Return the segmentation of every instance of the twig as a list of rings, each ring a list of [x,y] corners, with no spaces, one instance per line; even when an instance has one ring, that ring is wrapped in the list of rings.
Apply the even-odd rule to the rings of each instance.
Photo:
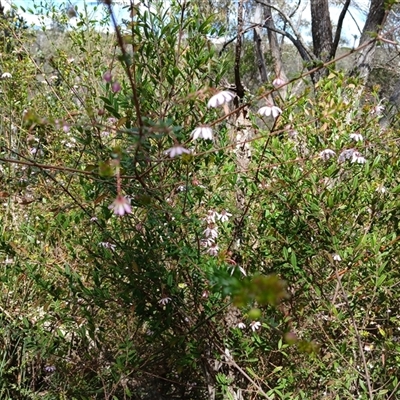
[[[331,54],[329,55],[329,59],[331,59],[335,56],[340,39],[343,23],[344,19],[349,7],[351,0],[346,0],[338,20],[337,28],[336,29],[335,36],[333,44],[331,51]]]
[[[241,99],[244,97],[244,88],[241,81],[240,74],[240,65],[242,46],[242,37],[241,33],[243,28],[243,4],[244,0],[239,0],[238,11],[238,17],[237,21],[238,25],[237,33],[238,31],[235,52],[235,61],[234,70],[236,90],[238,98]]]
[[[105,0],[104,2],[108,7],[109,12],[113,23],[118,42],[119,47],[120,47],[125,65],[126,72],[131,85],[133,95],[133,99],[136,112],[136,115],[140,129],[139,131],[141,137],[143,134],[143,123],[140,110],[140,106],[137,93],[135,81],[131,71],[130,66],[128,62],[128,55],[126,51],[123,39],[120,31],[112,8],[112,4],[111,0]],[[135,65],[132,62],[133,70]]]
[[[289,25],[297,39],[293,38],[307,55],[309,59],[314,59],[313,52],[309,51],[307,47],[303,42],[300,34],[297,30],[292,23],[290,18],[282,11],[277,7],[269,3],[260,0],[256,0],[256,3],[258,3],[271,8],[279,13],[287,23]],[[288,36],[286,37],[292,36],[285,31],[285,32]],[[284,31],[279,32],[280,33]]]
[[[233,357],[230,356],[229,359],[227,356],[227,364],[231,365],[239,371],[250,383],[254,385],[254,387],[258,390],[259,394],[263,395],[266,399],[271,400],[274,398],[268,396],[263,390],[246,372],[234,361]],[[220,346],[217,345],[217,346],[221,353],[222,354],[226,356],[224,351],[222,350]]]
[[[368,370],[368,366],[366,360],[361,338],[355,320],[346,292],[343,286],[336,266],[331,256],[328,252],[328,257],[330,260],[332,266],[334,267],[337,280],[339,286],[341,291],[349,313],[352,323],[355,332],[360,354],[362,361],[364,369],[364,374],[366,381],[369,396],[370,400],[373,400],[373,392],[371,384],[370,376]]]

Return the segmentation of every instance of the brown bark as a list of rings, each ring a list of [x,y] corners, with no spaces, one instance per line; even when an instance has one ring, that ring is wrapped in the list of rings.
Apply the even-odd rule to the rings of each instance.
[[[373,37],[377,35],[380,32],[381,28],[385,22],[391,7],[390,5],[385,5],[385,0],[371,0],[369,12],[367,18],[360,40],[360,45],[369,41],[371,41],[371,43],[360,51],[357,55],[355,68],[353,69],[352,73],[358,73],[361,78],[365,81],[368,79],[376,47],[376,41],[373,41]]]
[[[234,68],[235,82],[237,97],[241,100],[244,96],[244,89],[243,85],[241,81],[240,70],[240,64],[242,48],[243,23],[243,14],[244,8],[243,1],[245,0],[240,0],[238,6],[237,32],[236,44],[235,51],[235,63]]]
[[[360,40],[360,44],[361,44],[371,39],[371,33],[375,33],[379,32],[381,27],[384,23],[386,19],[387,15],[389,11],[389,5],[385,7],[386,0],[372,0],[370,6],[369,12],[367,18]]]
[[[262,38],[260,33],[261,29],[259,27],[255,27],[253,33],[253,38],[255,46],[255,50],[257,66],[260,74],[261,82],[266,82],[268,78],[266,66],[265,59],[262,46]]]
[[[332,59],[335,57],[336,53],[339,43],[343,25],[343,22],[351,2],[351,0],[346,0],[340,15],[338,21],[335,34],[335,38],[332,46],[330,56],[329,58]]]
[[[323,61],[328,61],[332,51],[333,41],[332,26],[330,18],[329,7],[328,0],[311,0],[311,16],[313,43],[313,52],[317,58]]]
[[[287,78],[284,69],[281,57],[281,52],[276,32],[274,31],[275,25],[272,16],[271,8],[268,6],[263,6],[264,15],[264,19],[266,20],[265,26],[267,27],[268,31],[268,38],[270,47],[271,55],[273,60],[275,76],[276,78],[280,78],[287,83]]]

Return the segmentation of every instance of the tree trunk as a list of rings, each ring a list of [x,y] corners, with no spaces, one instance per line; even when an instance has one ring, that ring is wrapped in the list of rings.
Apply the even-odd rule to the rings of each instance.
[[[256,26],[253,31],[253,37],[255,48],[255,53],[257,65],[260,74],[261,82],[263,83],[267,82],[268,78],[267,69],[264,54],[262,41],[261,30],[261,26]],[[254,22],[262,25],[262,7],[259,3],[256,7]]]
[[[380,125],[382,129],[386,129],[393,121],[398,114],[400,109],[400,79],[398,79],[393,88],[392,94],[388,100],[386,107],[380,120]]]
[[[311,0],[311,19],[313,43],[313,52],[317,59],[325,62],[329,60],[331,56],[333,47],[333,37],[331,19],[330,21],[329,5],[328,0]],[[318,81],[322,76],[326,75],[327,71],[326,69],[321,69],[314,74],[313,79],[314,81]]]
[[[279,78],[285,82],[287,82],[287,78],[284,69],[281,56],[281,52],[276,32],[275,31],[275,25],[272,16],[271,8],[267,6],[263,6],[259,4],[258,6],[263,8],[264,20],[266,21],[265,24],[268,30],[268,37],[272,59],[273,59],[275,78]],[[283,90],[286,91],[286,86]],[[286,93],[282,93],[283,96]]]
[[[372,40],[374,34],[378,34],[386,20],[386,19],[391,7],[389,4],[385,6],[385,0],[371,0],[369,12],[360,40],[360,45]],[[361,50],[357,55],[355,68],[353,69],[352,74],[358,73],[361,78],[366,82],[369,76],[376,47],[376,41],[373,41]]]
[[[330,55],[332,50],[333,43],[332,26],[330,18],[328,0],[311,0],[311,16],[313,44],[313,52],[317,58],[323,61],[328,61]]]
[[[235,63],[234,68],[235,82],[237,98],[242,100],[244,96],[244,88],[241,79],[240,69],[242,48],[243,24],[243,18],[244,6],[243,4],[244,0],[240,0],[238,6],[237,30],[237,34],[235,50]],[[239,104],[235,98],[235,105],[238,106]]]

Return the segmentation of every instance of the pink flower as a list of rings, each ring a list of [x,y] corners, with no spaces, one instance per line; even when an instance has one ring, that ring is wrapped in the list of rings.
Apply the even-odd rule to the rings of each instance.
[[[276,77],[278,78],[274,79],[272,83],[274,87],[278,87],[284,85],[286,82],[282,79],[280,77]]]
[[[167,305],[171,300],[171,298],[169,297],[164,297],[162,298],[157,302],[161,305]]]
[[[355,163],[362,164],[366,163],[366,160],[357,150],[353,149],[346,149],[339,155],[338,162],[341,163],[347,160],[351,159],[351,163]]]
[[[121,86],[120,83],[116,81],[116,82],[113,83],[111,87],[112,92],[116,93],[120,91],[121,90]]]
[[[104,81],[108,82],[109,83],[110,83],[112,79],[112,75],[110,71],[106,71],[103,76]]]
[[[211,245],[206,251],[209,255],[213,256],[217,256],[219,251],[219,247],[217,243],[216,245],[215,243]]]
[[[338,162],[341,163],[352,158],[354,153],[357,151],[354,149],[344,149],[340,154],[338,158]]]
[[[115,215],[117,215],[122,216],[126,214],[130,214],[132,211],[131,207],[130,202],[127,198],[121,195],[118,195],[114,201],[109,207],[109,209],[112,209]]]
[[[216,239],[218,236],[218,227],[217,227],[213,224],[209,224],[206,229],[203,233],[204,234],[206,238],[210,239]]]
[[[209,247],[213,245],[214,243],[214,239],[210,238],[200,239],[200,244],[204,247]]]

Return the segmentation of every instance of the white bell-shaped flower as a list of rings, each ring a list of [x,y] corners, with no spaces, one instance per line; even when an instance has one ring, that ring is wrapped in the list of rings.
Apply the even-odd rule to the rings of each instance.
[[[233,100],[236,95],[233,93],[229,91],[222,91],[216,94],[217,95],[212,96],[208,102],[208,107],[212,107],[215,108],[228,103]]]

